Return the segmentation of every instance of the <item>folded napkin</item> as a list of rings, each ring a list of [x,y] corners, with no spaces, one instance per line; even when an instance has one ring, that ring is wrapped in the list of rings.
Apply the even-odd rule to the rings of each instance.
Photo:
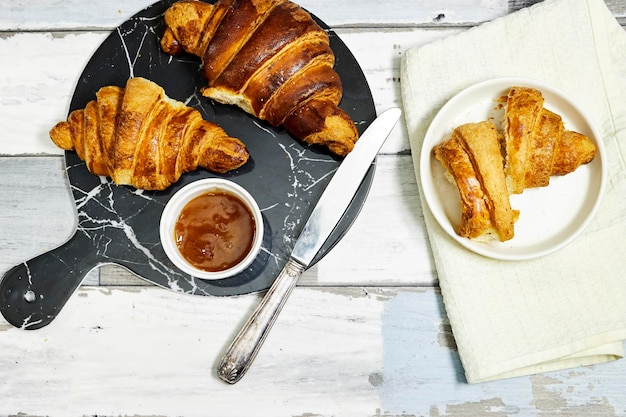
[[[623,357],[623,341],[626,337],[626,147],[626,34],[601,0],[547,0],[542,3],[424,46],[408,50],[403,58],[401,78],[402,95],[415,169],[419,184],[418,166],[423,138],[431,120],[444,103],[461,90],[477,82],[504,76],[517,76],[541,80],[565,91],[588,111],[601,133],[606,149],[609,176],[606,191],[598,212],[583,234],[564,248],[552,254],[529,261],[499,261],[480,256],[462,247],[445,233],[432,216],[422,199],[424,214],[438,274],[442,295],[468,382],[473,383],[599,363]]]

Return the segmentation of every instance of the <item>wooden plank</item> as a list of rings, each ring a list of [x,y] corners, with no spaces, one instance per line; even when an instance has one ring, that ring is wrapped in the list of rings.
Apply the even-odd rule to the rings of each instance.
[[[612,13],[617,20],[622,26],[626,25],[626,3],[622,0],[604,0],[604,1],[608,8]],[[509,0],[509,13],[517,11],[523,8],[529,7],[541,2],[544,0]]]
[[[539,3],[544,0],[509,0],[509,13],[511,13],[519,10],[523,8],[529,7],[535,4]]]
[[[431,286],[436,284],[436,274],[425,229],[412,162],[410,156],[380,156],[376,172],[370,193],[361,212],[350,229],[336,247],[317,264],[303,274],[299,282],[299,286],[348,286],[352,285],[385,286]],[[102,266],[100,285],[148,285],[143,281],[138,279],[131,273],[118,267]]]
[[[61,151],[50,142],[48,132],[51,126],[66,117],[70,99],[79,76],[92,53],[106,37],[106,33],[89,33],[52,35],[37,33],[23,33],[0,38],[0,61],[13,63],[9,66],[0,66],[0,123],[4,128],[5,134],[0,142],[0,155],[39,154],[60,155]],[[378,113],[392,106],[401,106],[400,81],[400,60],[406,50],[458,33],[461,29],[369,29],[365,30],[343,29],[336,31],[358,60],[370,86]],[[405,153],[410,149],[404,119],[381,150],[384,154]],[[21,55],[15,55],[14,50],[22,51]],[[380,51],[372,55],[371,50]]]
[[[494,415],[626,416],[624,389],[625,361],[476,385],[467,385],[440,294],[436,288],[415,288],[435,284],[421,217],[404,124],[399,127],[385,145],[373,187],[363,211],[342,242],[319,264],[306,273],[290,299],[252,370],[241,383],[230,387],[215,378],[215,364],[238,329],[260,300],[260,294],[226,298],[187,296],[151,287],[113,267],[106,267],[87,280],[90,285],[123,283],[134,288],[81,287],[51,326],[37,331],[21,331],[0,320],[0,415],[162,415],[381,416],[420,415],[443,416]],[[44,0],[29,3],[0,0],[0,29],[38,30],[37,24],[62,30],[88,29],[81,33],[13,33],[0,35],[0,62],[0,89],[1,154],[61,154],[47,142],[47,129],[64,115],[77,78],[89,56],[111,29],[147,3],[138,0],[93,4]],[[398,63],[403,51],[480,22],[480,15],[525,7],[534,1],[477,0],[418,3],[405,0],[390,2],[335,2],[312,0],[309,8],[337,25],[338,31],[362,64],[372,89],[378,111],[399,102]],[[11,265],[55,246],[68,238],[75,220],[60,156],[0,157],[0,274]],[[626,1],[606,0],[607,5],[624,25]],[[378,243],[383,235],[389,244],[383,248]]]
[[[76,227],[76,217],[68,186],[64,178],[64,167],[61,158],[49,157],[20,158],[2,157],[0,161],[0,214],[0,252],[0,269],[5,270],[18,263],[58,246],[71,236]]]
[[[422,216],[411,156],[382,155],[379,159],[371,190],[361,213],[342,241],[317,265],[304,274],[300,285],[388,285],[393,286],[416,285],[433,285],[435,274]],[[14,265],[60,245],[72,235],[76,225],[76,215],[65,174],[63,157],[0,157],[0,213],[0,271],[4,272]],[[91,277],[87,283],[107,285],[137,285],[141,283],[131,274],[119,268],[103,267],[105,274],[99,279]]]
[[[626,2],[623,0],[604,0],[607,6],[614,16],[619,20],[622,25],[626,25]]]
[[[63,159],[59,157],[32,157],[28,158],[12,157],[0,157],[0,221],[0,275],[12,267],[60,245],[72,236],[76,227],[76,212],[66,179]],[[85,278],[84,283],[88,285],[97,285],[99,281],[98,271],[94,271]]]
[[[448,0],[444,2],[434,2],[430,0],[396,0],[389,2],[382,2],[374,0],[349,0],[338,2],[330,0],[299,0],[298,4],[317,16],[332,27],[404,26],[431,25],[445,26],[483,22],[504,15],[508,12],[508,4],[506,0]],[[89,3],[73,0],[61,2],[53,0],[40,0],[36,2],[21,2],[18,7],[10,0],[1,0],[0,5],[0,30],[18,30],[23,31],[46,30],[92,30],[111,29],[119,25],[139,11],[153,3],[152,0],[113,1]]]
[[[618,18],[626,16],[626,3],[622,0],[604,0],[605,3],[614,16]],[[542,2],[544,0],[509,0],[509,13],[519,10],[523,8],[529,7]]]
[[[90,57],[108,34],[89,32],[58,34],[54,36],[42,33],[21,33],[0,38],[0,62],[12,62],[9,66],[0,66],[0,122],[5,132],[0,142],[0,154],[11,155],[36,154],[61,155],[62,151],[52,144],[48,135],[49,130],[57,121],[66,119],[70,100],[81,72]],[[459,29],[441,30],[407,29],[380,29],[361,31],[346,29],[337,32],[358,60],[366,76],[379,112],[393,106],[401,106],[399,81],[400,59],[406,48],[422,45],[447,35],[457,33]],[[383,154],[405,152],[410,148],[403,118],[382,150]],[[378,54],[370,53],[373,47],[382,52]],[[14,54],[16,49],[22,52],[18,55]]]
[[[3,135],[0,141],[0,154],[45,154],[60,155],[61,151],[49,139],[48,132],[57,121],[66,119],[71,97],[79,77],[88,59],[108,34],[104,33],[85,33],[54,36],[48,33],[21,33],[8,36],[0,37],[0,61],[11,65],[0,65],[0,122],[3,127]]]
[[[439,292],[433,289],[329,288],[296,288],[248,374],[237,385],[227,385],[215,377],[217,363],[236,332],[260,300],[257,295],[225,298],[192,297],[154,288],[83,288],[74,295],[54,322],[41,330],[27,331],[13,328],[0,318],[0,339],[1,415],[64,415],[257,416],[470,416],[474,415],[507,416],[554,415],[573,417],[623,416],[626,411],[623,381],[626,365],[624,361],[475,385],[467,385]]]
[[[487,21],[507,14],[508,10],[506,1],[500,0],[450,0],[433,2],[432,0],[398,0],[383,2],[373,0],[365,1],[354,0],[335,2],[328,0],[299,0],[298,3],[319,17],[332,27],[360,27],[401,26],[414,27],[422,25],[444,27],[462,25],[471,25]]]
[[[366,77],[378,112],[391,107],[402,107],[400,79],[400,69],[402,57],[407,49],[422,46],[441,38],[459,33],[462,29],[439,29],[433,30],[404,28],[402,29],[370,29],[366,30],[338,29],[337,33],[353,54],[359,63]],[[399,125],[385,143],[381,152],[390,154],[411,152],[406,127],[403,117]]]
[[[315,266],[302,276],[301,285],[352,285],[393,286],[422,285],[430,286],[436,284],[436,273],[425,228],[411,156],[380,156],[371,190],[362,210],[351,228],[333,250]]]
[[[297,2],[332,27],[410,27],[435,27],[468,26],[488,21],[540,2],[540,0],[448,0],[444,1],[418,0],[398,0],[383,2],[375,0],[350,0],[339,2],[328,0],[301,0]],[[12,0],[1,0],[0,5],[0,31],[24,31],[111,30],[144,8],[152,4],[153,0],[136,0],[87,3],[76,0],[61,2],[53,0],[40,0],[36,2],[22,2],[17,5]],[[626,24],[626,4],[621,0],[605,0],[607,6],[622,24]]]

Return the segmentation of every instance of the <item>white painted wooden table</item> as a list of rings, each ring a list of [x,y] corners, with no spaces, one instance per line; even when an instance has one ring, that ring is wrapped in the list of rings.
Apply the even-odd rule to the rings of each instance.
[[[330,254],[303,276],[249,373],[237,385],[230,386],[217,379],[214,368],[230,341],[258,303],[262,294],[224,298],[189,296],[154,287],[116,266],[105,266],[91,272],[52,325],[33,331],[16,329],[0,318],[0,415],[40,415],[279,416],[622,416],[626,415],[626,365],[625,361],[476,385],[466,383],[439,292],[421,212],[404,123],[399,124],[383,149],[369,198],[351,230]],[[40,0],[31,2],[0,1],[0,273],[25,260],[60,245],[71,236],[76,225],[75,210],[64,171],[63,154],[49,142],[47,132],[55,122],[64,119],[78,78],[91,54],[115,27],[152,2],[147,0],[93,2]],[[399,62],[404,51],[525,7],[536,1],[504,0],[433,0],[355,1],[303,0],[299,3],[333,27],[359,61],[371,87],[378,112],[400,103]],[[626,25],[626,1],[606,1],[622,25]]]

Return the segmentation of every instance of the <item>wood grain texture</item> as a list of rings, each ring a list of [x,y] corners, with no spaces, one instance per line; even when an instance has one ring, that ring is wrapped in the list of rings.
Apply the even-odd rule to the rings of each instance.
[[[350,229],[336,247],[317,264],[303,274],[299,281],[298,286],[429,286],[436,285],[436,275],[423,220],[412,163],[410,156],[386,156],[379,156],[373,183],[367,199],[361,212]],[[130,285],[147,285],[145,281],[139,279],[126,270],[116,266],[101,266],[100,285],[107,286]]]
[[[333,27],[355,28],[380,27],[440,27],[469,26],[479,23],[485,22],[540,2],[540,0],[448,0],[439,2],[430,0],[395,0],[382,2],[374,0],[346,0],[339,2],[328,0],[302,0],[298,3]],[[68,29],[87,31],[111,30],[139,11],[153,3],[153,0],[139,0],[86,3],[76,0],[60,2],[53,0],[41,0],[33,2],[3,0],[0,4],[0,31],[63,31]],[[623,0],[605,0],[608,7],[623,25],[626,20],[626,6]]]
[[[342,241],[319,263],[304,274],[299,284],[312,286],[363,285],[381,286],[434,285],[436,279],[417,192],[417,187],[410,156],[379,156],[372,187],[361,213]],[[58,246],[70,238],[76,227],[76,213],[65,174],[63,157],[0,157],[0,209],[0,247],[3,255],[0,259],[0,274],[15,265]],[[102,278],[98,278],[101,271],[97,270],[87,280],[86,284],[117,285],[137,285],[145,283],[120,267],[102,266]],[[379,242],[393,242],[383,246]]]
[[[370,194],[355,224],[330,254],[304,274],[250,372],[234,387],[217,380],[214,369],[230,341],[260,300],[262,293],[228,298],[188,296],[151,286],[119,267],[105,265],[91,273],[51,325],[35,332],[17,329],[0,319],[0,415],[49,416],[97,415],[102,416],[388,416],[498,416],[626,416],[626,361],[474,385],[467,384],[437,282],[423,221],[404,120],[395,129],[382,150]],[[0,0],[0,243],[0,274],[14,265],[63,243],[72,233],[77,219],[65,175],[62,153],[48,141],[48,130],[55,122],[65,118],[73,90],[84,65],[109,32],[153,0],[95,2],[44,0],[33,2]],[[371,88],[377,111],[401,104],[399,78],[400,58],[408,48],[422,45],[540,2],[536,0],[362,0],[303,0],[298,2],[333,27],[360,63]],[[605,0],[620,24],[626,25],[626,0]]]
[[[604,0],[605,3],[614,16],[622,25],[626,24],[626,2],[623,0]],[[508,13],[511,13],[527,7],[529,7],[542,2],[543,0],[509,0],[509,9]]]
[[[51,157],[33,158],[15,158],[1,157],[0,162],[0,187],[2,198],[0,202],[0,232],[3,238],[1,244],[3,256],[0,260],[0,268],[4,270],[28,257],[32,257],[55,247],[70,238],[76,226],[76,215],[69,188],[64,180],[64,167],[60,158]],[[26,171],[30,175],[23,175]]]
[[[519,10],[523,8],[529,7],[539,3],[544,0],[510,0],[508,1],[509,5],[509,13],[511,13]]]
[[[448,0],[444,2],[434,2],[430,0],[396,0],[383,2],[372,0],[345,0],[340,2],[329,0],[302,0],[297,3],[333,27],[363,27],[435,25],[441,26],[483,22],[507,14],[508,10],[507,0]],[[40,0],[36,2],[13,2],[6,0],[0,2],[0,30],[41,31],[59,31],[69,28],[83,30],[111,30],[139,11],[153,3],[153,0],[139,0],[86,3],[76,0],[60,2],[53,0]]]
[[[247,377],[233,387],[216,378],[215,367],[228,342],[259,301],[259,297],[204,298],[188,296],[154,288],[81,288],[51,325],[38,331],[19,330],[0,320],[0,414],[67,416],[83,415],[200,416],[409,416],[622,416],[626,411],[626,397],[615,386],[626,370],[625,361],[476,385],[466,384],[450,332],[440,293],[435,289],[344,288],[296,288]]]
[[[17,33],[0,36],[0,61],[12,64],[0,66],[0,123],[4,128],[5,140],[0,141],[0,155],[13,155],[36,154],[60,155],[61,151],[50,142],[48,132],[51,126],[66,117],[70,99],[78,78],[89,58],[109,32],[88,32],[73,33]],[[408,48],[417,47],[463,30],[458,28],[387,28],[363,29],[346,28],[337,30],[338,34],[354,54],[361,66],[369,83],[378,113],[392,106],[401,105],[399,75],[401,57]],[[390,154],[407,152],[409,148],[408,137],[403,120],[400,128],[395,129],[381,151]],[[21,54],[15,55],[17,49]]]
[[[7,64],[0,65],[0,123],[3,127],[0,149],[0,155],[38,154],[61,155],[61,151],[50,141],[48,132],[55,123],[67,117],[70,100],[79,77],[89,58],[108,34],[91,32],[78,34],[22,33],[16,33],[0,37],[0,61]]]
[[[20,263],[52,249],[67,241],[75,232],[77,220],[76,211],[65,175],[65,165],[61,157],[0,157],[0,240],[0,274]],[[87,285],[99,285],[99,273],[95,269],[82,281]]]
[[[0,140],[0,155],[21,155],[32,154],[61,155],[62,151],[51,143],[48,132],[55,123],[66,118],[70,101],[78,79],[89,58],[105,38],[107,33],[66,33],[54,35],[38,33],[20,33],[0,38],[0,62],[11,62],[11,66],[0,66],[0,125],[4,126],[4,140]],[[376,108],[379,113],[392,106],[401,106],[400,87],[400,60],[406,50],[457,33],[460,29],[433,29],[369,29],[364,31],[353,29],[341,29],[336,31],[360,64],[372,92]],[[407,152],[409,148],[408,137],[403,118],[385,144],[381,152],[389,154]],[[371,54],[372,49],[382,52]],[[16,58],[15,50],[21,50]]]

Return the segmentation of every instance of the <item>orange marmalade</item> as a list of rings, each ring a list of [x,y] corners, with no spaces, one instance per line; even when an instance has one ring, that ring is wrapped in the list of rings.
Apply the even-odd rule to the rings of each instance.
[[[182,256],[195,267],[205,271],[214,272],[226,270],[236,265],[245,258],[252,247],[256,228],[253,216],[246,204],[236,196],[227,192],[219,190],[213,190],[206,194],[200,195],[189,202],[182,210],[176,222],[174,231],[176,244]]]

